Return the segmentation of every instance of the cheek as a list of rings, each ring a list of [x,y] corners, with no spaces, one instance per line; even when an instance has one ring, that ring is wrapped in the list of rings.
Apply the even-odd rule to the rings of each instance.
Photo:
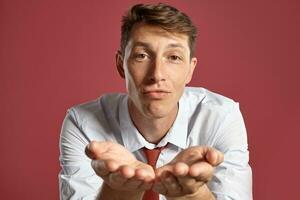
[[[172,82],[174,86],[174,87],[179,88],[183,88],[186,84],[188,76],[188,71],[186,70],[181,69],[183,68],[178,68],[177,70],[173,70],[169,73],[169,75],[170,73],[169,78]]]
[[[148,63],[144,62],[146,63],[131,63],[129,64],[127,70],[128,68],[128,73],[131,77],[134,82],[141,82],[147,75],[149,68],[150,67]]]
[[[125,77],[126,79],[127,88],[130,87],[133,89],[134,89],[138,88],[141,83],[142,83],[145,76],[145,72],[141,69],[143,68],[135,67],[129,67],[126,71]]]

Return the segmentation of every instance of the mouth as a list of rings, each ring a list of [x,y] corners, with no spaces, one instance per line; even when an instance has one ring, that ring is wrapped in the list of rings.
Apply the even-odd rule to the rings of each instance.
[[[149,91],[145,91],[143,92],[144,96],[145,96],[151,99],[155,99],[157,100],[162,99],[167,97],[171,92],[164,90],[147,90]]]

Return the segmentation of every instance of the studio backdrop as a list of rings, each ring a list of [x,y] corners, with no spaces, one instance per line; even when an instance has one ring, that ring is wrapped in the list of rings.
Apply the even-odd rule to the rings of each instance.
[[[118,76],[115,64],[115,53],[119,49],[121,17],[130,6],[141,1],[117,0],[102,1],[98,0],[27,0],[0,0],[0,136],[0,187],[1,199],[53,200],[58,198],[59,148],[58,144],[61,124],[68,107],[94,99],[108,92],[125,92],[124,81]],[[165,1],[189,14],[199,29],[196,54],[198,62],[191,85],[206,88],[229,97],[239,102],[247,126],[251,165],[253,170],[254,200],[287,200],[299,198],[298,182],[300,177],[299,146],[300,97],[299,66],[300,5],[298,0],[277,1],[265,0],[244,1],[230,0],[224,1],[218,0]]]

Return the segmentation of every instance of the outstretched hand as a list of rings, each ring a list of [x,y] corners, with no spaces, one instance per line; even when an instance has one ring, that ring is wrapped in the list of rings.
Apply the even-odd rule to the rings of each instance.
[[[194,195],[202,191],[207,186],[205,185],[212,177],[214,168],[223,162],[223,154],[214,148],[202,146],[189,147],[181,152],[169,163],[155,170],[155,173],[151,166],[136,159],[134,155],[121,145],[113,142],[91,142],[86,149],[86,153],[92,160],[92,166],[97,175],[101,177],[108,186],[117,191],[122,191],[142,194],[145,190],[152,189],[157,192],[164,195],[169,199],[179,197],[183,197],[187,195]]]
[[[197,193],[203,189],[202,186],[209,181],[212,177],[214,168],[222,162],[223,162],[223,154],[214,148],[202,146],[195,146],[186,149],[179,153],[171,162],[166,165],[161,167],[156,170],[156,182],[153,189],[157,192],[162,194],[168,197],[181,197],[187,195],[192,195]]]
[[[101,177],[107,185],[108,185],[113,189],[118,191],[139,192],[143,192],[143,191],[151,188],[155,178],[155,174],[153,168],[147,164],[137,160],[134,155],[121,145],[113,142],[97,142],[93,141],[88,145],[86,149],[86,153],[92,160],[92,166],[97,175]]]

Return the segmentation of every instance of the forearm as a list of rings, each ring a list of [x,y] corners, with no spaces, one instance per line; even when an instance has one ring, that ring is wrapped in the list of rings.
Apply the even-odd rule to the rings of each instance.
[[[200,187],[198,191],[192,194],[179,197],[167,197],[167,200],[215,200],[215,198],[214,196],[209,189],[205,183],[202,187]]]
[[[126,191],[118,191],[113,189],[109,186],[107,184],[103,183],[102,187],[99,194],[98,195],[97,200],[141,200],[143,195],[143,192],[137,191],[130,192]]]

